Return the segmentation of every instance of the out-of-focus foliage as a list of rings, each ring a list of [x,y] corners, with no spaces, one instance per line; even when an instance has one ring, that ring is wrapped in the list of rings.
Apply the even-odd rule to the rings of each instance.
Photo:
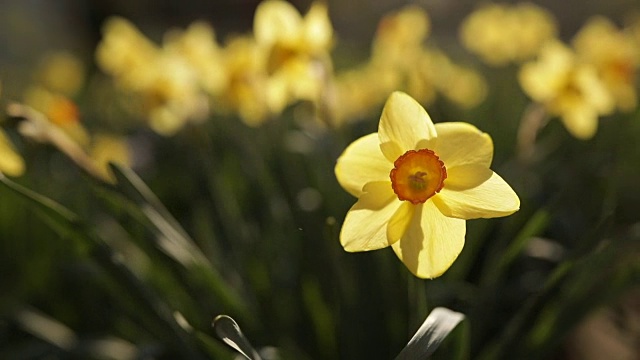
[[[265,0],[250,12],[244,31],[226,29],[233,21],[212,22],[196,18],[179,27],[101,13],[101,7],[87,1],[97,38],[80,34],[67,34],[90,41],[86,49],[57,49],[28,61],[15,55],[32,48],[29,41],[47,18],[24,20],[13,4],[0,13],[0,20],[21,30],[0,33],[10,51],[0,54],[0,271],[0,358],[165,359],[232,359],[237,355],[216,338],[210,322],[221,313],[234,318],[262,359],[392,359],[398,355],[432,310],[442,306],[465,315],[465,322],[434,337],[440,345],[432,359],[574,359],[591,355],[632,360],[638,339],[640,268],[640,112],[637,101],[640,42],[640,8],[632,4],[625,19],[595,16],[567,26],[568,16],[538,3],[494,3],[472,9],[447,1],[460,21],[442,30],[442,4],[419,2],[404,7],[388,6],[376,24],[357,24],[371,31],[365,46],[356,47],[332,21],[353,3],[320,2],[304,6],[277,0]],[[506,218],[467,220],[464,248],[448,270],[434,280],[414,278],[390,249],[354,254],[345,252],[338,238],[346,215],[356,199],[342,188],[334,174],[337,158],[355,139],[377,131],[383,105],[393,91],[403,91],[421,103],[438,126],[463,121],[490,135],[493,152],[491,166],[517,193],[521,210]],[[239,17],[231,9],[225,18]]]

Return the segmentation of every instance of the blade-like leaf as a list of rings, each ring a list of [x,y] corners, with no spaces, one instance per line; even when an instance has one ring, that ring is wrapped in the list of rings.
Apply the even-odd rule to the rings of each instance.
[[[202,279],[208,282],[209,287],[223,303],[224,307],[240,314],[246,314],[247,306],[242,297],[231,287],[226,284],[223,278],[207,259],[201,250],[164,206],[152,191],[147,186],[142,179],[135,174],[131,169],[114,164],[109,164],[117,180],[116,188],[124,195],[135,203],[150,223],[152,227],[151,231],[156,235],[156,245],[164,252],[177,262],[194,273],[202,275]]]
[[[230,317],[226,315],[220,315],[213,319],[212,325],[216,334],[221,340],[244,356],[246,359],[253,360],[261,360],[260,355],[252,346],[246,337],[245,337],[237,323]]]
[[[118,291],[134,300],[140,316],[146,323],[147,328],[168,343],[174,343],[184,354],[194,358],[200,358],[184,330],[176,323],[167,304],[142,282],[135,275],[132,271],[121,262],[110,247],[85,223],[73,212],[53,200],[24,187],[10,180],[0,173],[0,184],[4,186],[23,199],[27,201],[48,224],[61,235],[75,240],[91,249],[91,255],[96,261],[111,277]]]
[[[406,360],[425,359],[432,355],[449,333],[465,318],[464,314],[453,311],[443,307],[437,307],[432,311],[418,330],[405,347],[396,358],[396,360]]]

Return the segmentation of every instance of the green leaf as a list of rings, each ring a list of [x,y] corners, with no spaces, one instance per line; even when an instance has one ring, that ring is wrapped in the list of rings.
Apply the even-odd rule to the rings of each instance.
[[[237,351],[247,359],[250,360],[261,360],[260,356],[247,339],[242,332],[239,326],[234,319],[226,315],[220,315],[213,319],[212,325],[217,336],[226,344]]]
[[[156,244],[161,250],[191,273],[193,279],[204,281],[209,289],[213,292],[222,303],[226,310],[243,316],[247,314],[247,306],[243,298],[232,287],[227,284],[219,273],[212,265],[201,250],[164,206],[156,196],[147,186],[131,169],[114,164],[109,164],[117,180],[116,188],[128,199],[134,202],[150,223],[151,231],[156,235]]]
[[[197,351],[183,328],[176,322],[171,310],[164,301],[149,289],[125,264],[118,260],[117,254],[100,238],[73,212],[53,200],[24,187],[10,180],[0,173],[0,183],[25,200],[62,236],[70,237],[89,248],[93,258],[112,278],[115,289],[123,298],[132,299],[137,310],[136,315],[144,321],[147,329],[158,336],[164,342],[176,346],[185,356],[199,358]]]

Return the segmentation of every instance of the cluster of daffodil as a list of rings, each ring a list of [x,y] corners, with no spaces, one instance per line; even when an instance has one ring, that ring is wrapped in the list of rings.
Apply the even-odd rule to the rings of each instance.
[[[580,139],[589,139],[596,133],[599,117],[610,114],[617,110],[628,113],[637,107],[637,83],[636,73],[640,64],[640,40],[638,36],[638,22],[621,29],[611,21],[601,16],[590,19],[572,39],[570,44],[566,44],[557,38],[557,28],[554,18],[545,10],[532,4],[524,3],[515,5],[494,4],[483,7],[467,17],[461,28],[462,43],[490,65],[497,66],[505,65],[511,62],[522,63],[519,74],[519,81],[523,90],[532,100],[541,105],[550,115],[558,117],[573,136]]]
[[[487,83],[481,75],[452,61],[444,52],[427,43],[431,25],[426,11],[414,5],[383,17],[374,36],[369,59],[355,68],[335,71],[330,54],[335,38],[325,3],[314,3],[304,17],[286,0],[265,0],[257,7],[252,34],[233,36],[221,46],[211,25],[198,21],[184,30],[168,30],[160,46],[149,39],[128,20],[116,16],[104,23],[104,36],[96,51],[97,65],[114,79],[118,90],[134,97],[135,111],[156,132],[169,137],[190,122],[200,122],[226,114],[235,115],[251,126],[258,126],[299,101],[313,102],[325,122],[335,126],[369,116],[384,103],[378,132],[358,139],[339,157],[335,170],[339,183],[358,200],[345,217],[340,239],[346,251],[367,251],[390,246],[416,277],[433,278],[447,270],[463,248],[466,219],[506,216],[519,209],[520,200],[508,184],[490,168],[494,147],[489,135],[464,122],[434,124],[421,104],[430,104],[439,95],[464,108],[479,105],[487,95]],[[492,66],[519,63],[519,82],[525,93],[551,115],[559,117],[573,136],[586,140],[596,133],[598,118],[616,110],[629,111],[637,108],[636,72],[640,63],[640,23],[621,30],[605,18],[593,18],[575,35],[569,47],[557,38],[557,24],[548,12],[530,3],[511,5],[492,4],[480,8],[465,19],[460,30],[462,45]],[[54,144],[83,167],[108,180],[106,161],[130,162],[125,145],[116,138],[90,135],[80,122],[78,109],[71,99],[83,84],[81,65],[66,55],[48,60],[38,83],[27,90],[24,102],[30,108],[13,106],[14,115],[28,119],[18,129],[25,136]],[[0,131],[0,171],[13,175],[22,173],[24,164]]]
[[[255,12],[253,34],[231,37],[222,45],[217,44],[213,28],[201,22],[193,23],[186,31],[172,30],[167,32],[161,45],[157,45],[144,36],[134,25],[122,18],[112,18],[104,25],[104,37],[97,50],[97,61],[102,70],[113,76],[122,89],[140,97],[142,114],[153,130],[165,135],[173,134],[189,121],[201,121],[213,113],[235,113],[247,124],[255,126],[279,114],[288,106],[299,101],[310,101],[323,110],[324,120],[335,125],[362,117],[383,104],[389,93],[396,90],[405,91],[422,102],[431,102],[438,91],[457,104],[467,107],[474,106],[484,99],[487,85],[480,75],[451,61],[441,50],[424,45],[429,33],[430,20],[423,9],[411,6],[383,18],[373,41],[371,58],[356,68],[334,72],[330,52],[334,42],[334,34],[325,3],[314,3],[304,17],[290,3],[280,0],[269,0],[261,3]]]
[[[147,118],[152,129],[163,135],[175,134],[186,122],[204,120],[210,115],[212,106],[218,113],[235,112],[248,124],[257,125],[280,112],[289,104],[296,100],[317,101],[324,89],[323,85],[331,71],[331,62],[327,54],[334,39],[325,4],[314,4],[303,18],[291,4],[284,1],[265,1],[257,8],[254,21],[254,34],[233,37],[222,48],[216,41],[213,28],[202,22],[195,22],[186,31],[172,30],[165,34],[162,46],[155,45],[128,21],[122,18],[111,18],[104,27],[104,38],[97,49],[97,62],[103,70],[114,77],[121,88],[139,96],[142,102],[142,116]]]

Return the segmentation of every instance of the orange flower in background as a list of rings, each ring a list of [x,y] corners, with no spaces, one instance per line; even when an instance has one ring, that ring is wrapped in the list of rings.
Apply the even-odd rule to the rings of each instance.
[[[433,278],[439,276],[449,268],[463,248],[466,228],[464,220],[505,216],[519,210],[519,197],[502,178],[490,169],[493,153],[493,144],[490,137],[470,124],[458,122],[434,124],[422,106],[409,96],[396,91],[389,98],[384,107],[377,132],[363,137],[352,143],[339,158],[335,170],[336,176],[342,187],[359,199],[345,217],[340,236],[341,245],[349,252],[374,250],[391,246],[396,254],[413,274],[421,278]]]

